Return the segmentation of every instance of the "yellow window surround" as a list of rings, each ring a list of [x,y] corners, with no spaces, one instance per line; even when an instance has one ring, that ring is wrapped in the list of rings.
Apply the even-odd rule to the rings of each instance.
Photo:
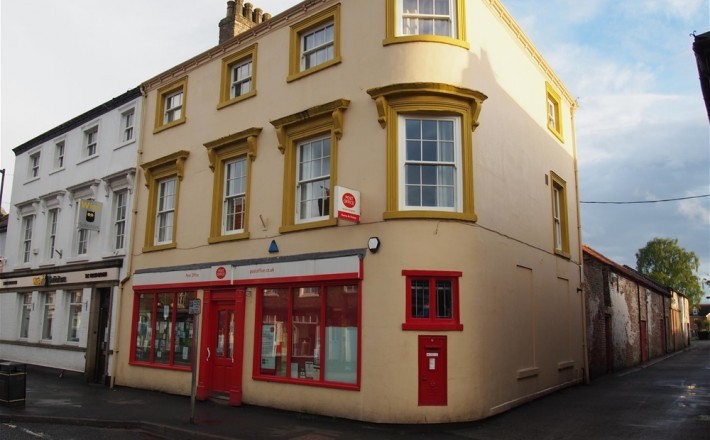
[[[145,163],[141,165],[145,178],[145,185],[148,189],[149,193],[146,222],[146,229],[144,243],[143,252],[147,252],[175,248],[176,246],[176,237],[179,201],[179,197],[180,183],[184,174],[184,165],[186,160],[189,155],[189,151],[181,150],[167,156]],[[158,192],[158,181],[172,176],[176,176],[173,234],[173,238],[171,243],[159,245],[155,245],[155,234]]]
[[[476,221],[477,217],[474,208],[473,175],[473,132],[479,124],[478,119],[483,101],[488,97],[480,92],[447,84],[437,83],[401,83],[370,89],[366,92],[375,100],[380,125],[386,129],[387,157],[387,205],[384,219],[411,218],[438,218],[471,221]],[[426,210],[401,210],[399,201],[400,165],[398,154],[399,137],[397,120],[400,114],[412,114],[442,116],[456,116],[461,118],[461,156],[462,188],[456,189],[463,192],[463,202],[456,212],[450,212]]]
[[[290,82],[340,63],[342,60],[341,54],[340,33],[341,22],[340,15],[340,9],[341,5],[339,3],[318,13],[291,27],[290,35],[289,64],[289,74],[286,82]],[[304,34],[309,31],[331,21],[334,25],[333,34],[334,34],[333,49],[334,54],[332,59],[305,70],[301,70],[301,39]]]
[[[546,116],[548,129],[562,142],[564,142],[561,113],[561,107],[562,101],[558,92],[553,88],[549,82],[545,82],[546,90]]]
[[[465,0],[455,0],[455,7],[453,13],[455,16],[455,36],[423,35],[400,35],[398,30],[401,19],[401,4],[403,0],[386,0],[386,36],[383,41],[383,45],[413,42],[432,42],[448,44],[468,49],[471,47],[466,38]]]
[[[262,130],[262,127],[253,127],[204,144],[207,151],[211,169],[214,174],[212,209],[209,243],[215,243],[249,238],[248,220],[249,218],[251,165],[256,159],[258,146],[257,139]],[[223,234],[222,229],[224,182],[224,164],[230,160],[242,156],[247,156],[247,167],[245,214],[243,232],[234,234]]]
[[[186,76],[178,80],[159,89],[156,95],[156,108],[154,134],[177,125],[184,124],[186,121],[187,95],[187,84],[188,78]],[[170,122],[165,122],[164,120],[166,108],[166,98],[180,91],[182,92],[182,100],[180,117]]]
[[[333,201],[330,197],[329,219],[303,223],[296,223],[295,218],[296,207],[297,147],[300,142],[320,136],[330,136],[331,145],[330,176],[330,184],[333,189],[337,184],[338,143],[343,134],[343,113],[348,108],[350,101],[345,99],[339,99],[320,105],[270,122],[275,128],[279,144],[278,148],[284,156],[282,225],[279,230],[282,233],[321,227],[333,226],[337,225],[337,218],[333,217]]]
[[[258,45],[255,44],[226,57],[222,60],[220,90],[220,101],[217,108],[220,109],[252,97],[256,95],[257,77],[257,49]],[[232,69],[235,65],[246,61],[251,61],[251,88],[249,92],[239,96],[231,97]]]
[[[553,232],[553,246],[555,253],[566,258],[571,258],[570,251],[568,214],[567,213],[567,195],[566,182],[558,175],[550,170],[551,190],[551,201]],[[556,204],[556,191],[559,198],[559,205],[557,206],[559,213],[555,212]],[[559,244],[558,242],[556,221],[559,220]]]

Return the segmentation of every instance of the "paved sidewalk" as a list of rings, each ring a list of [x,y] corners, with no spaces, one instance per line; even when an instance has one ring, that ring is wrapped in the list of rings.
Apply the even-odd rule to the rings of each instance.
[[[678,439],[707,438],[710,432],[710,341],[694,341],[689,349],[654,361],[641,367],[600,378],[590,385],[582,385],[560,391],[492,418],[477,422],[433,425],[384,425],[296,413],[246,405],[236,408],[212,402],[195,402],[195,424],[190,424],[190,398],[123,387],[109,389],[102,386],[86,384],[79,374],[66,374],[61,379],[56,371],[29,367],[27,379],[27,400],[25,408],[0,407],[0,423],[12,422],[66,424],[126,429],[126,438],[130,438],[129,429],[137,429],[170,439],[280,439],[317,440],[340,439],[560,439]]]

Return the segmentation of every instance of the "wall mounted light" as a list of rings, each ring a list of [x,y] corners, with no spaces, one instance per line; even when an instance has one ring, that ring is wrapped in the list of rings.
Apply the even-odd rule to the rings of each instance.
[[[379,248],[381,243],[379,238],[377,237],[370,237],[368,241],[368,245],[367,243],[368,248],[372,253],[376,253],[377,252]]]

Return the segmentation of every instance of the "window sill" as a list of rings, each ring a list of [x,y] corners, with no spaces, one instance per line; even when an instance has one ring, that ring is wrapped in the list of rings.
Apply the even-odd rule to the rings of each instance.
[[[162,369],[189,372],[193,370],[188,366],[183,366],[163,364],[154,363],[138,361],[130,360],[129,365],[133,366],[137,366]]]
[[[411,322],[407,323],[402,323],[402,330],[411,331],[463,331],[463,324],[457,323],[416,323]]]
[[[531,367],[529,368],[519,369],[517,372],[517,379],[519,380],[528,378],[532,377],[536,377],[539,375],[540,369],[537,367]]]
[[[75,164],[78,165],[79,165],[90,161],[96,158],[98,158],[99,155],[98,154],[94,154],[94,155],[83,158]]]
[[[358,391],[360,390],[360,386],[356,384],[351,384],[331,382],[319,381],[303,379],[295,379],[283,377],[257,375],[253,375],[251,379],[269,382],[288,383],[293,384],[328,388],[345,390]]]
[[[279,233],[286,233],[306,230],[327,227],[337,226],[337,218],[333,218],[325,220],[295,224],[283,226],[279,228]]]
[[[470,49],[470,44],[466,41],[455,38],[435,35],[407,35],[405,36],[398,36],[385,38],[382,43],[385,46],[395,44],[417,42],[429,42],[453,45],[468,50]]]
[[[136,142],[135,138],[128,141],[126,141],[118,145],[114,148],[114,151],[121,149],[135,143]]]
[[[170,244],[144,246],[142,250],[144,252],[149,252],[158,251],[177,248],[175,243],[168,243]]]
[[[52,174],[58,173],[65,170],[64,166],[59,168],[55,169],[50,172],[49,175],[54,175]]]
[[[156,134],[160,132],[168,129],[185,123],[186,121],[186,117],[183,117],[183,118],[176,120],[166,124],[159,125],[154,128],[153,134]]]
[[[40,180],[40,177],[38,176],[36,177],[34,177],[24,182],[24,184],[29,184],[34,182]]]
[[[69,258],[66,261],[66,263],[75,263],[88,262],[89,260],[89,258],[85,256],[75,256],[77,257]]]
[[[236,241],[241,240],[248,239],[250,235],[249,232],[244,232],[228,235],[223,235],[211,237],[208,238],[208,243],[212,244],[217,243]]]
[[[220,102],[217,106],[218,111],[219,110],[221,109],[243,101],[249,98],[256,96],[256,90],[253,90],[243,95],[233,98],[232,99]]]
[[[451,212],[439,211],[413,210],[403,210],[401,211],[388,211],[383,214],[384,220],[401,219],[442,219],[457,220],[469,222],[476,222],[477,218],[476,214],[472,213]]]
[[[571,254],[567,251],[566,251],[555,249],[554,253],[558,256],[566,259],[569,260],[571,259]]]
[[[341,63],[342,59],[340,56],[328,61],[313,67],[307,70],[296,72],[289,75],[285,81],[290,82],[297,80],[301,78],[320,71],[335,65]]]

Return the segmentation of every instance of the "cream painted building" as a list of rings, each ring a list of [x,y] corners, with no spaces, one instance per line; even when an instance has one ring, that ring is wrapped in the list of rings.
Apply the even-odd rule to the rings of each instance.
[[[192,361],[198,365],[197,398],[222,397],[234,405],[243,403],[378,422],[419,423],[464,421],[487,417],[585,379],[585,356],[573,98],[498,0],[407,1],[403,0],[309,0],[271,18],[238,1],[236,11],[256,21],[251,29],[145,82],[141,148],[139,153],[131,268],[120,307],[119,361],[114,376],[118,384],[190,395]],[[197,360],[191,353],[197,335]]]

